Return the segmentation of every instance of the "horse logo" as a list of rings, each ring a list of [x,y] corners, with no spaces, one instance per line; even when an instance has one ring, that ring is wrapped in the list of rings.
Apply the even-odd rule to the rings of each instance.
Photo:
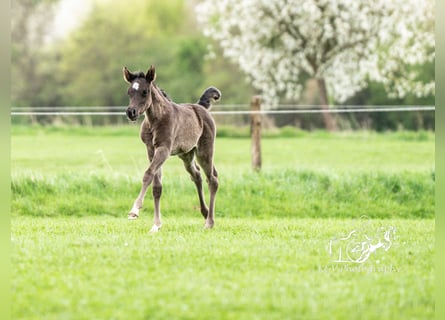
[[[395,236],[396,229],[391,226],[385,227],[381,226],[376,229],[368,228],[363,227],[357,230],[353,230],[346,236],[339,238],[329,240],[329,254],[334,260],[334,262],[346,263],[350,262],[357,263],[364,263],[376,250],[383,249],[386,251],[391,247]]]

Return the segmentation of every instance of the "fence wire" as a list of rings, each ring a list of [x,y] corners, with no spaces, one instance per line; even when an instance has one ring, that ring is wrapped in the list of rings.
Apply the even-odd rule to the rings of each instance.
[[[306,114],[329,113],[363,113],[386,112],[402,112],[425,111],[435,111],[435,106],[334,106],[333,108],[323,109],[319,106],[309,105],[279,105],[275,108],[271,109],[265,108],[259,111],[245,110],[231,110],[221,111],[213,109],[240,108],[246,108],[250,105],[218,105],[213,107],[210,114],[221,115],[246,115],[259,114],[263,115],[282,114]],[[126,110],[125,106],[66,106],[62,107],[12,107],[11,116],[36,116],[40,115],[55,116],[74,116],[83,115],[88,116],[95,115],[99,116],[120,115],[125,116],[125,112],[120,110]],[[282,108],[290,108],[288,109],[280,109]]]

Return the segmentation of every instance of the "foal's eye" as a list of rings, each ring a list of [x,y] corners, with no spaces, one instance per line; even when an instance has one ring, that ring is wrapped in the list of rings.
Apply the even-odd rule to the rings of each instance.
[[[142,95],[145,97],[147,94],[148,93],[147,90],[144,89],[142,92]]]

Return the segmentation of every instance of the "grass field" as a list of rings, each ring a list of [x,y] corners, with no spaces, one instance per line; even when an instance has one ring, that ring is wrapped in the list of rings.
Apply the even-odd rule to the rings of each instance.
[[[378,252],[364,264],[337,264],[331,261],[327,248],[329,240],[356,227],[355,221],[338,221],[327,219],[294,219],[290,218],[261,220],[225,218],[219,219],[217,227],[208,233],[191,218],[169,218],[163,231],[155,236],[147,234],[147,224],[145,220],[133,222],[108,216],[81,218],[33,218],[25,217],[13,220],[13,319],[430,319],[434,313],[433,286],[434,221],[430,220],[403,220],[373,221],[373,224],[392,225],[397,228],[399,237],[393,247],[386,252]]]
[[[432,319],[434,315],[434,247],[435,139],[432,133],[305,133],[288,131],[284,134],[270,134],[263,142],[263,172],[254,175],[250,169],[250,141],[241,134],[235,139],[225,132],[217,138],[216,163],[220,176],[215,229],[204,231],[194,187],[184,171],[179,159],[169,159],[164,168],[164,191],[162,201],[164,227],[158,235],[148,235],[152,220],[152,204],[149,194],[139,221],[126,221],[126,214],[138,192],[143,171],[147,165],[144,147],[137,137],[137,127],[114,128],[35,128],[13,127],[11,140],[12,200],[12,319]],[[367,234],[390,226],[396,229],[389,250],[377,249],[365,263],[338,263],[328,249],[330,240],[343,237],[353,230],[367,230]]]

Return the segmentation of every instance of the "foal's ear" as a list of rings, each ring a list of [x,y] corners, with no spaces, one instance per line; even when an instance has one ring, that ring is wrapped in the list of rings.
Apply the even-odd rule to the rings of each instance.
[[[152,82],[156,79],[156,75],[155,68],[152,64],[151,66],[147,72],[146,77],[147,82],[151,83]]]
[[[126,82],[131,84],[134,79],[136,79],[136,75],[132,74],[127,68],[128,67],[123,67],[123,75],[124,79]]]

